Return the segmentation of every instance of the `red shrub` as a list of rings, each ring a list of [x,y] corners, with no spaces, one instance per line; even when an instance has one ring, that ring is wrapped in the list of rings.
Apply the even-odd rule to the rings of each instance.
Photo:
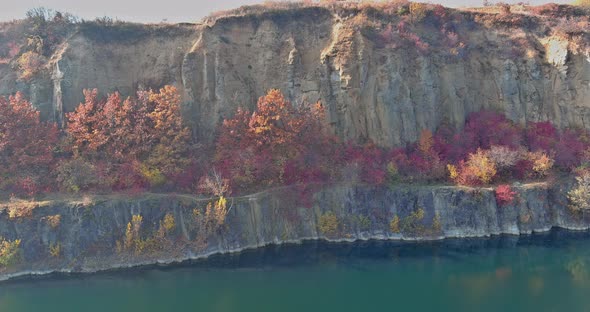
[[[496,201],[499,206],[504,206],[504,205],[513,203],[515,196],[517,193],[514,191],[512,189],[509,185],[503,184],[505,185],[500,185],[496,188],[495,193]]]
[[[514,177],[521,180],[524,179],[528,179],[532,177],[534,173],[534,172],[533,168],[534,164],[531,160],[526,159],[522,159],[518,161],[514,167],[512,172]]]
[[[551,122],[547,121],[543,122],[538,122],[529,124],[526,130],[526,138],[528,147],[532,151],[542,151],[549,152],[555,148],[555,146],[559,139],[558,132]]]
[[[571,130],[564,130],[561,134],[559,139],[555,146],[555,162],[557,166],[563,169],[571,169],[580,165],[586,145],[580,140],[581,134],[578,132]]]
[[[12,191],[17,195],[21,196],[25,196],[32,197],[38,194],[42,191],[41,187],[38,183],[35,178],[28,176],[30,177],[23,177],[18,179],[13,187]]]
[[[479,148],[487,149],[494,145],[502,145],[516,148],[520,146],[522,142],[522,137],[521,130],[502,114],[491,111],[482,111],[469,114],[465,125],[464,132],[473,135],[474,142],[471,142],[470,151]]]
[[[383,150],[372,143],[367,144],[362,147],[356,146],[350,143],[348,143],[345,148],[344,161],[348,164],[356,164],[360,169],[359,175],[360,181],[370,184],[377,185],[381,184],[385,181],[386,175],[386,155]]]

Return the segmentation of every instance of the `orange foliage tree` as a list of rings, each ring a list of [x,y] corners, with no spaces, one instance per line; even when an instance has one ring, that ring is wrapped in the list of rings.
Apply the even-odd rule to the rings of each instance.
[[[287,183],[310,182],[318,180],[327,174],[325,164],[327,160],[328,148],[334,144],[326,144],[330,138],[322,129],[322,123],[324,116],[323,106],[318,102],[314,105],[301,105],[296,107],[286,100],[280,90],[270,90],[267,94],[259,99],[256,110],[252,113],[246,110],[239,109],[233,118],[225,120],[220,130],[216,148],[216,164],[224,176],[230,179],[233,189],[244,190],[251,190],[253,186],[268,187]]]
[[[458,168],[452,165],[447,166],[449,173],[452,180],[461,185],[484,185],[489,184],[496,175],[497,171],[495,163],[490,159],[485,151],[479,149],[474,153],[469,154],[467,161],[461,161]]]
[[[24,97],[22,93],[18,93],[8,98],[0,97],[0,187],[4,188],[9,187],[19,193],[23,192],[32,195],[47,187],[50,173],[54,159],[53,151],[58,139],[58,132],[55,124],[42,122],[40,120],[39,113]]]
[[[84,90],[85,102],[80,104],[74,112],[67,114],[67,130],[74,158],[82,158],[92,163],[101,164],[105,167],[106,177],[116,188],[126,188],[138,186],[137,184],[162,184],[166,177],[178,173],[188,164],[189,147],[191,142],[189,129],[183,125],[180,113],[180,97],[175,87],[167,86],[157,91],[139,91],[136,98],[128,97],[124,101],[118,93],[111,94],[104,100],[99,100],[97,90]]]

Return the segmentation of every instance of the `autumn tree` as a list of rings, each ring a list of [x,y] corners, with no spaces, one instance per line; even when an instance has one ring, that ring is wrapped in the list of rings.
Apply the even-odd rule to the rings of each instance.
[[[175,87],[167,86],[157,91],[139,91],[136,98],[128,97],[124,101],[118,93],[109,94],[105,100],[99,99],[97,90],[84,90],[85,102],[80,104],[74,112],[67,114],[67,132],[71,143],[73,156],[83,158],[94,164],[103,164],[108,167],[103,171],[115,178],[111,183],[119,188],[127,188],[143,182],[151,185],[163,183],[167,177],[180,172],[188,163],[188,155],[190,143],[190,133],[188,128],[183,125],[180,113],[180,97]]]
[[[286,100],[282,93],[276,89],[270,91],[258,100],[256,109],[253,113],[239,108],[233,118],[224,121],[219,131],[219,135],[216,145],[216,164],[224,178],[229,178],[233,188],[244,190],[250,189],[255,185],[262,187],[268,187],[290,183],[307,182],[319,179],[323,174],[322,164],[327,161],[329,154],[326,150],[330,147],[328,136],[322,131],[322,123],[324,116],[323,108],[319,102],[313,105],[304,104],[297,106]]]
[[[497,172],[495,164],[488,156],[484,150],[478,149],[476,152],[469,155],[467,161],[461,161],[458,167],[449,164],[448,169],[450,178],[460,185],[482,185],[489,184],[495,176]]]
[[[10,187],[14,191],[27,193],[32,195],[49,185],[49,177],[54,161],[53,151],[58,139],[58,132],[55,124],[40,121],[39,113],[24,97],[22,93],[18,93],[8,98],[0,97],[0,187]]]

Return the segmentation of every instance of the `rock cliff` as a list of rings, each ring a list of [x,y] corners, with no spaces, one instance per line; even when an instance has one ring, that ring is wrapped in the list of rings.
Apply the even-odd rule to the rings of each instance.
[[[99,88],[103,93],[117,91],[127,95],[140,86],[156,88],[166,84],[176,85],[183,94],[185,116],[192,125],[197,139],[210,141],[219,121],[233,113],[238,106],[252,107],[258,97],[271,88],[279,88],[294,101],[322,101],[328,109],[328,119],[335,132],[345,139],[361,140],[370,139],[384,147],[415,141],[423,128],[434,129],[444,121],[460,127],[469,112],[487,109],[503,111],[511,119],[523,124],[529,121],[550,120],[560,127],[590,127],[590,53],[587,47],[578,47],[566,36],[556,35],[551,18],[513,12],[510,22],[489,23],[496,13],[446,10],[444,23],[431,14],[422,20],[407,24],[399,14],[387,14],[369,6],[346,9],[336,6],[312,6],[286,9],[268,9],[240,14],[229,14],[197,24],[167,25],[120,25],[100,27],[79,27],[56,50],[41,72],[28,83],[18,81],[16,71],[8,64],[0,64],[0,94],[9,94],[19,90],[25,91],[46,117],[62,122],[64,112],[73,110],[83,98],[82,88]],[[587,41],[589,30],[582,25],[577,37]]]
[[[445,186],[399,186],[388,188],[378,188],[366,186],[340,185],[307,188],[289,187],[227,200],[228,213],[222,226],[204,236],[195,222],[195,208],[202,209],[211,201],[179,195],[164,195],[148,194],[133,198],[123,196],[91,197],[79,200],[60,200],[34,204],[31,215],[16,216],[10,214],[12,203],[2,204],[0,212],[0,236],[10,240],[20,239],[21,256],[16,265],[0,269],[0,280],[18,275],[56,271],[71,272],[85,272],[163,262],[172,262],[203,257],[211,254],[231,252],[273,244],[313,239],[342,240],[388,239],[421,240],[440,239],[450,237],[470,237],[503,234],[523,234],[546,231],[554,227],[581,230],[590,228],[590,217],[572,214],[568,209],[564,189],[568,183],[552,188],[542,183],[514,187],[518,192],[517,200],[512,204],[498,207],[492,189]],[[148,241],[155,238],[167,215],[173,216],[174,224],[169,233],[160,238],[155,245],[146,244],[141,250],[120,248],[125,242],[126,232],[135,230],[127,227],[134,215],[143,217],[143,221],[138,229],[141,240]]]

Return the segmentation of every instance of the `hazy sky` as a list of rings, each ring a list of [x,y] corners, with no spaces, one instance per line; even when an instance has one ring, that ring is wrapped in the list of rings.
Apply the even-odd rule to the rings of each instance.
[[[260,3],[264,0],[0,0],[2,7],[0,14],[0,21],[10,20],[24,17],[26,11],[31,8],[44,7],[69,12],[86,19],[91,19],[102,16],[108,16],[122,20],[142,22],[159,22],[165,19],[171,22],[186,22],[197,21],[211,12],[233,8],[248,4]],[[477,6],[482,4],[483,0],[433,0],[429,2],[438,2],[447,6]],[[571,0],[528,0],[529,4],[540,4],[550,2],[567,3]],[[508,2],[518,2],[527,0],[517,0]]]

